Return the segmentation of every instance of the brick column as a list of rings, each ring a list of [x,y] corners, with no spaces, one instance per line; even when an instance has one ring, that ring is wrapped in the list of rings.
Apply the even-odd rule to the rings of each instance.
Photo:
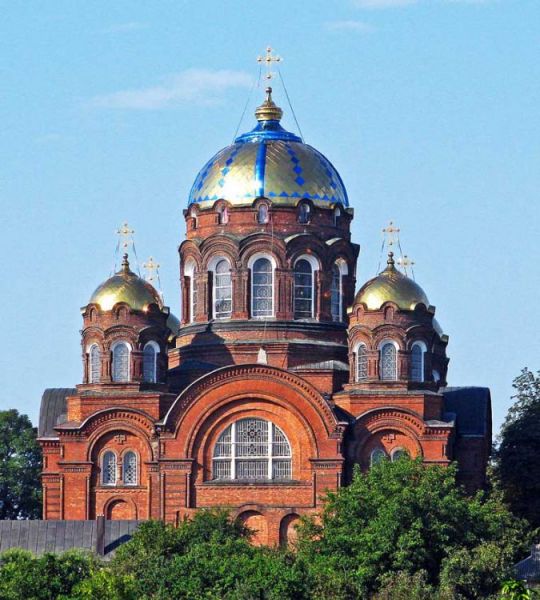
[[[232,319],[249,319],[249,294],[248,290],[249,274],[249,269],[240,268],[231,272],[232,284],[232,294],[233,298],[232,315]]]
[[[197,302],[195,318],[195,322],[204,322],[208,320],[208,312],[209,308],[208,303],[208,275],[207,271],[202,273],[196,273],[194,278],[197,291]]]
[[[274,291],[275,311],[276,318],[286,320],[293,320],[293,274],[291,270],[287,269],[281,269],[275,268],[275,289]]]

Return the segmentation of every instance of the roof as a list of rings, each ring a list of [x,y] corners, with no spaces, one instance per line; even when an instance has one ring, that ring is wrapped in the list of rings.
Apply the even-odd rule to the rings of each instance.
[[[442,390],[444,401],[445,412],[456,414],[456,426],[458,435],[465,436],[484,436],[490,432],[491,428],[491,400],[489,388],[479,387],[447,387]]]
[[[12,548],[19,548],[28,550],[37,555],[47,552],[59,553],[72,549],[78,549],[98,552],[98,521],[94,520],[69,521],[65,520],[7,520],[0,522],[0,553]],[[104,550],[103,555],[107,556],[119,546],[129,540],[141,522],[133,520],[122,520],[112,521],[104,520]]]
[[[38,437],[42,438],[49,437],[57,437],[54,427],[66,420],[67,412],[67,406],[66,399],[68,396],[76,394],[77,390],[74,388],[51,388],[44,391],[41,402],[38,429]]]
[[[516,576],[519,580],[523,580],[529,582],[540,582],[540,544],[532,545],[531,555],[518,563],[514,568]]]
[[[327,360],[325,361],[315,362],[298,365],[287,370],[291,371],[320,370],[328,370],[345,371],[349,371],[349,365],[342,361],[334,360]]]

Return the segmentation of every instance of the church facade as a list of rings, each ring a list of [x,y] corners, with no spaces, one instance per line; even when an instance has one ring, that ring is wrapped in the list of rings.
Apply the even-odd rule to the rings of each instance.
[[[82,381],[76,388],[45,390],[41,405],[39,438],[43,451],[44,519],[66,520],[111,519],[161,519],[173,523],[201,508],[225,507],[255,531],[257,543],[290,543],[297,519],[320,508],[325,492],[347,484],[356,464],[364,471],[379,460],[396,460],[405,453],[429,464],[458,463],[460,480],[471,489],[482,487],[491,444],[490,397],[487,388],[447,388],[447,340],[423,289],[397,267],[391,252],[385,270],[355,291],[359,246],[350,240],[353,215],[341,177],[325,156],[280,125],[282,113],[268,90],[266,99],[256,112],[257,125],[208,161],[195,180],[185,213],[186,235],[179,248],[182,315],[178,322],[153,286],[132,272],[127,254],[119,271],[98,287],[82,311]]]

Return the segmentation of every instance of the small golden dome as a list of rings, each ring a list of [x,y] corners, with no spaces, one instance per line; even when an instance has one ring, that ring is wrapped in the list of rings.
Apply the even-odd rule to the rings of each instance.
[[[396,269],[392,252],[390,252],[387,264],[387,268],[376,277],[364,284],[355,297],[355,304],[362,303],[366,305],[368,310],[378,310],[386,302],[390,301],[394,303],[402,310],[414,310],[416,305],[422,303],[428,308],[429,302],[425,293],[417,283]]]
[[[98,304],[102,310],[107,311],[112,309],[118,302],[123,302],[129,305],[131,309],[143,311],[147,309],[150,304],[156,304],[161,310],[163,307],[163,302],[157,290],[150,284],[134,273],[129,268],[129,264],[127,254],[124,254],[121,270],[103,283],[95,290],[90,299],[89,303]]]
[[[282,118],[283,113],[282,109],[275,104],[272,98],[272,88],[267,86],[266,91],[267,96],[264,102],[256,109],[255,114],[258,121],[262,121],[273,120],[278,121]]]

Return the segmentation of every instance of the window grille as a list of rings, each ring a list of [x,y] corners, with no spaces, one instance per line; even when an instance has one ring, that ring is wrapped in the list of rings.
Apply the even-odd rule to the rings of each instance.
[[[89,383],[99,383],[101,376],[101,353],[98,345],[96,344],[91,346],[89,354]]]
[[[124,454],[123,463],[123,481],[125,485],[137,485],[137,456],[133,451],[129,451]]]
[[[368,358],[367,349],[364,344],[359,344],[357,351],[357,367],[356,371],[357,377],[357,381],[364,380],[368,378]]]
[[[284,434],[277,426],[266,420],[254,418],[238,420],[225,429],[219,437],[214,449],[213,460],[213,480],[286,480],[291,479],[292,470],[291,465],[291,451],[289,443]]]
[[[144,348],[143,353],[143,379],[145,382],[154,383],[157,381],[157,351],[152,343],[147,343]]]
[[[387,459],[387,455],[386,455],[385,451],[379,448],[375,448],[371,453],[370,458],[370,465],[372,466],[381,462]]]
[[[252,317],[268,317],[273,316],[273,278],[272,265],[269,259],[265,258],[259,258],[254,263],[252,269]]]
[[[397,354],[396,347],[391,343],[385,343],[382,347],[380,353],[381,368],[380,368],[382,380],[397,380]]]
[[[423,349],[420,344],[414,344],[411,351],[411,380],[417,382],[422,382],[424,379],[424,353]]]
[[[116,455],[112,451],[108,451],[104,453],[102,460],[102,485],[116,485],[117,469],[117,464]]]
[[[222,259],[217,263],[214,274],[214,317],[217,319],[226,318],[230,318],[232,311],[232,293],[231,276],[229,264],[226,260]]]
[[[313,273],[311,264],[306,259],[299,259],[295,265],[294,270],[294,319],[313,318],[313,313],[314,296],[313,289]]]
[[[338,265],[335,263],[332,269],[331,294],[331,315],[333,321],[342,321],[342,281],[341,272]]]
[[[124,343],[120,343],[113,347],[112,356],[112,376],[114,382],[125,382],[129,381],[129,364],[130,352],[128,346]]]

